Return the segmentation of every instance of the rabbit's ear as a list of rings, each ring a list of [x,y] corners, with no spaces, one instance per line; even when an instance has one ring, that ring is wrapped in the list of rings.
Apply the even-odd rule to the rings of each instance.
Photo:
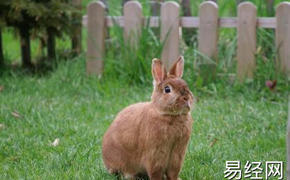
[[[159,83],[165,79],[166,77],[166,71],[163,65],[162,64],[161,60],[159,59],[154,58],[152,61],[152,75],[154,79],[155,82]]]
[[[183,74],[184,64],[184,60],[183,56],[179,56],[179,57],[173,65],[170,70],[169,73],[171,75],[181,78]]]

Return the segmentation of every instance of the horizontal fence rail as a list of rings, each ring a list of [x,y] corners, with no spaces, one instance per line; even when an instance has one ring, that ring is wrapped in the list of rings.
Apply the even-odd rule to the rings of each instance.
[[[107,16],[105,6],[101,1],[89,3],[88,8],[88,15],[83,16],[83,26],[88,28],[87,74],[94,74],[101,75],[103,71],[103,64],[105,47],[104,46],[105,36],[108,27],[119,26],[124,29],[124,39],[132,46],[137,46],[142,26],[148,26],[153,28],[160,27],[161,31],[160,38],[164,45],[162,51],[161,58],[168,69],[171,65],[173,60],[180,55],[179,44],[181,38],[180,28],[199,28],[198,39],[198,51],[202,56],[201,60],[208,64],[208,59],[218,62],[218,50],[217,46],[219,37],[218,33],[220,28],[237,28],[237,77],[241,82],[246,78],[253,78],[256,66],[255,58],[256,54],[256,32],[258,28],[274,29],[276,38],[277,60],[276,58],[277,69],[290,77],[290,2],[283,2],[278,5],[276,9],[276,17],[257,17],[257,9],[255,5],[250,2],[244,2],[239,4],[237,17],[218,17],[218,5],[212,1],[208,1],[204,2],[200,5],[198,17],[179,17],[180,8],[178,3],[174,2],[170,2],[161,3],[160,8],[160,16],[144,17],[141,4],[137,1],[129,1],[124,5],[123,12],[124,16]],[[215,73],[214,68],[211,72]]]
[[[258,18],[257,19],[256,26],[260,28],[276,29],[276,18],[274,17],[260,17]],[[180,17],[179,23],[181,28],[199,28],[199,17]],[[238,24],[238,19],[234,17],[221,17],[223,18],[218,18],[218,26],[224,28],[236,28]],[[122,27],[124,27],[124,17],[122,16],[106,16],[105,21],[107,27],[112,27],[116,25]],[[145,17],[143,21],[144,21],[144,26],[147,26],[149,21],[149,27],[154,27],[152,28],[160,27],[160,17],[154,16],[156,17]],[[88,18],[86,14],[83,18],[82,23],[84,27],[87,27],[87,20]]]

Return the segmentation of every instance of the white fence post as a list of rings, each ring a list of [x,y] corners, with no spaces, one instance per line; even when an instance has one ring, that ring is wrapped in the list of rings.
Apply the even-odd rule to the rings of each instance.
[[[127,43],[130,44],[131,47],[137,47],[142,28],[143,22],[142,6],[141,5],[138,1],[130,1],[126,2],[123,9],[124,13],[124,38]]]
[[[215,75],[215,64],[217,61],[217,57],[218,53],[217,49],[218,35],[218,7],[216,3],[211,1],[206,1],[201,4],[199,10],[199,32],[198,45],[198,49],[201,54],[200,59],[201,60],[199,68],[200,68],[201,74],[205,79],[206,80]],[[214,62],[210,62],[210,59],[213,59]]]
[[[278,6],[276,10],[276,18],[277,23],[276,30],[276,47],[278,51],[278,66],[279,70],[286,74],[289,79],[290,75],[290,26],[290,3],[288,2],[283,2],[278,5]]]
[[[244,80],[246,78],[253,78],[253,73],[255,69],[255,65],[256,41],[256,27],[257,21],[256,17],[257,11],[255,5],[250,2],[244,2],[239,4],[238,9],[238,21],[237,32],[238,36],[237,45],[237,76],[240,81]]]
[[[179,49],[179,5],[175,2],[166,2],[162,4],[161,9],[161,40],[164,44],[164,47],[163,47],[161,59],[165,66],[167,70],[170,68],[174,61],[178,58],[180,54]]]
[[[106,25],[105,18],[105,5],[100,1],[96,2],[94,2],[89,4],[87,8],[88,14],[88,23],[87,21],[88,30],[87,49],[86,64],[87,74],[93,74],[101,76],[100,75],[102,74],[104,66],[104,62],[105,38]]]

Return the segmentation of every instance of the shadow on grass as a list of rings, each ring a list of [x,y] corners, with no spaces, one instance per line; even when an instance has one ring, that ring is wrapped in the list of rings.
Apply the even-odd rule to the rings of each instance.
[[[61,62],[78,60],[81,55],[77,56],[71,52],[63,52],[56,58],[58,59],[51,59],[44,57],[42,57],[35,59],[31,66],[26,67],[20,64],[15,63],[9,64],[2,64],[0,67],[0,76],[6,75],[7,76],[37,76],[41,77],[46,76],[56,71],[58,66]]]

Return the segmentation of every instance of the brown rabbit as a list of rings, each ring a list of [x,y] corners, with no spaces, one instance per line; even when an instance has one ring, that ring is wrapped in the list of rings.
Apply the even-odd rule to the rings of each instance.
[[[154,80],[154,90],[151,98],[151,102],[144,102],[131,105],[122,110],[117,116],[103,137],[102,152],[104,164],[110,173],[119,173],[124,174],[125,178],[134,179],[141,174],[148,175],[151,180],[161,180],[164,178],[170,180],[177,180],[182,166],[188,142],[189,141],[193,122],[190,112],[193,101],[193,96],[185,81],[181,79],[183,72],[184,61],[183,57],[179,57],[167,74],[161,61],[157,59],[153,59],[152,64],[152,73]]]

